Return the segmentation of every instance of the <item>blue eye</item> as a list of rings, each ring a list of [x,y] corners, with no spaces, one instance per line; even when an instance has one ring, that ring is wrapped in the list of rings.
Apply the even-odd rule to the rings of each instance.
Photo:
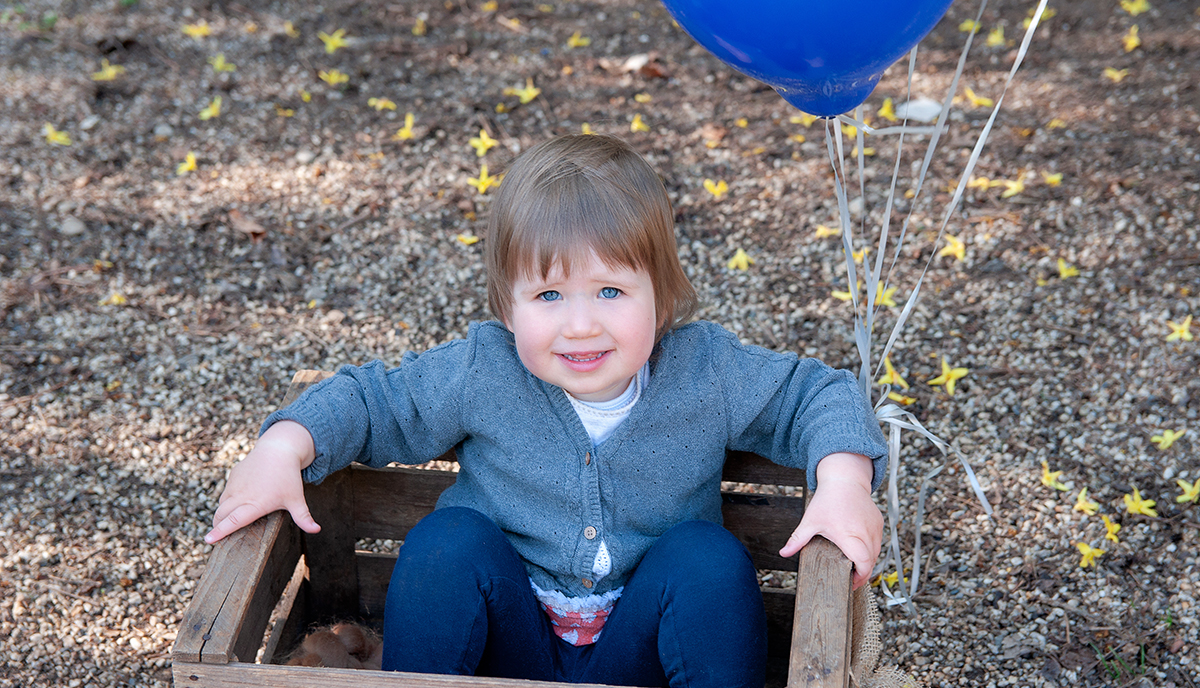
[[[544,301],[549,302],[560,300],[562,295],[558,292],[553,290],[549,290],[538,294],[538,298]]]
[[[605,287],[600,290],[600,294],[601,298],[608,299],[614,299],[618,297],[621,293],[619,289],[612,287]]]

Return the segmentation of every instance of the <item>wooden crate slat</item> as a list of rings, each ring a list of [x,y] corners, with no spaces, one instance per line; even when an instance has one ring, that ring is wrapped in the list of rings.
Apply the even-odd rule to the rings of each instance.
[[[279,686],[291,688],[562,688],[564,683],[484,677],[462,676],[301,667],[236,662],[222,665],[180,662],[173,665],[174,685],[181,688],[260,688]],[[573,684],[578,688],[607,688],[599,684]]]
[[[349,472],[353,476],[354,504],[354,531],[357,538],[403,539],[409,530],[422,518],[433,510],[440,494],[454,483],[457,474],[448,471],[402,468],[375,469],[354,464]]]
[[[354,489],[353,471],[341,470],[330,475],[319,485],[305,484],[305,497],[312,516],[321,527],[320,532],[306,534],[304,553],[309,572],[308,618],[311,622],[320,623],[351,618],[357,608],[357,578],[355,552],[356,540],[353,517],[357,496]]]
[[[382,622],[387,594],[387,590],[397,558],[397,554],[365,552],[356,553],[358,561],[359,602],[358,613],[363,619]]]
[[[791,589],[761,587],[762,591],[768,631],[768,657],[790,658],[791,636],[795,605],[795,591]]]
[[[286,407],[293,402],[306,390],[313,385],[329,377],[332,377],[335,373],[330,371],[308,370],[301,370],[294,375],[289,387],[281,403],[280,408]]]
[[[748,548],[756,568],[771,570],[795,570],[796,564],[794,560],[782,558],[777,553],[786,543],[787,539],[798,524],[803,513],[803,499],[799,497],[722,492],[722,510],[725,527],[739,539]]]
[[[852,620],[851,562],[827,539],[817,535],[800,553],[797,593],[792,633],[792,644],[788,688],[844,688],[849,685]]]
[[[305,624],[303,616],[306,610],[308,585],[307,580],[308,570],[303,557],[297,564],[293,574],[280,600],[278,607],[282,618],[277,621],[264,647],[262,663],[281,664],[294,647],[303,632]]]
[[[808,485],[805,471],[776,464],[758,455],[745,452],[731,452],[727,453],[723,471],[722,480],[731,482],[802,487]]]
[[[173,661],[227,663],[247,652],[247,647],[253,643],[255,651],[262,639],[270,612],[300,555],[299,531],[284,512],[275,512],[228,536],[214,546],[205,571],[182,620],[172,652]]]

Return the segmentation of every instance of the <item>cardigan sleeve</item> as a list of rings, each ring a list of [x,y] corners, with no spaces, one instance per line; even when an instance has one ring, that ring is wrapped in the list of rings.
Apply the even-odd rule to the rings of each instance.
[[[312,435],[316,457],[302,473],[304,481],[318,483],[330,474],[356,461],[374,467],[381,467],[391,462],[415,464],[435,459],[465,438],[461,420],[464,388],[473,368],[477,339],[473,327],[466,340],[453,341],[420,354],[406,352],[399,366],[388,370],[381,360],[361,366],[343,366],[336,375],[313,386],[290,405],[270,415],[263,424],[259,434],[280,420],[292,420],[304,426]]]
[[[887,472],[887,447],[879,424],[849,371],[834,369],[817,360],[741,344],[730,332],[728,337],[715,346],[712,358],[713,372],[721,381],[729,408],[730,448],[757,453],[779,464],[806,470],[808,489],[816,489],[816,467],[824,457],[840,452],[860,454],[873,461],[872,489],[878,488]]]

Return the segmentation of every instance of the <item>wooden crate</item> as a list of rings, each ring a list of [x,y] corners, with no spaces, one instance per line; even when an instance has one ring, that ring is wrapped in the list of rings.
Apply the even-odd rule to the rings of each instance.
[[[287,666],[280,664],[311,625],[354,619],[379,629],[382,624],[384,602],[395,555],[358,551],[356,543],[363,539],[402,540],[410,528],[434,507],[439,494],[456,479],[452,471],[399,468],[374,469],[354,464],[305,489],[309,508],[322,529],[316,536],[300,532],[285,511],[273,513],[217,543],[181,623],[172,653],[174,684],[179,688],[286,686],[301,688],[368,688],[399,687],[453,688],[562,686],[554,683],[488,678]],[[840,687],[849,686],[851,619],[851,563],[829,541],[818,538],[800,553],[797,590],[762,588],[768,621],[769,685]],[[804,511],[802,497],[723,491],[723,524],[745,544],[759,570],[796,570],[797,563],[777,556]],[[724,481],[762,485],[805,485],[804,471],[780,467],[752,454],[730,453],[724,469]],[[297,372],[284,400],[285,405],[314,383],[331,375],[320,371]]]

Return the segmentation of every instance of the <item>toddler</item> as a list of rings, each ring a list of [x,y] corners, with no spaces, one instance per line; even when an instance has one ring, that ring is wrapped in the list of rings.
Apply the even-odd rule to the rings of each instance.
[[[489,304],[498,321],[471,324],[466,337],[418,354],[407,352],[398,367],[347,366],[268,419],[253,451],[232,470],[206,541],[212,542],[272,511],[286,508],[302,530],[318,531],[303,499],[302,481],[317,481],[355,461],[374,466],[424,463],[454,448],[460,467],[456,482],[441,495],[436,510],[410,530],[400,551],[386,599],[383,669],[624,685],[763,686],[766,652],[765,616],[754,568],[745,549],[721,524],[720,482],[726,450],[746,450],[807,471],[811,497],[802,520],[780,554],[791,557],[817,533],[833,541],[854,563],[856,586],[866,582],[880,547],[883,520],[870,495],[885,473],[887,447],[874,416],[851,375],[813,360],[746,345],[715,323],[691,322],[697,298],[678,261],[670,203],[660,178],[625,142],[607,136],[577,135],[550,140],[524,153],[510,168],[491,208],[486,248]]]

